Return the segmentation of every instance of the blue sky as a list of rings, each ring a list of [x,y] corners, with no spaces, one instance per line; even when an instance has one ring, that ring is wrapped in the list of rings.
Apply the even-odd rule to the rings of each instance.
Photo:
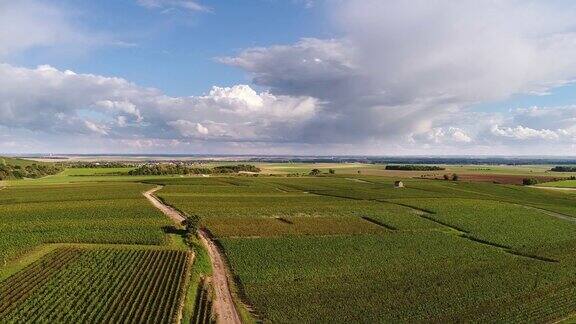
[[[535,106],[544,107],[568,106],[576,104],[576,86],[573,84],[569,84],[557,87],[556,87],[543,94],[533,95],[535,94],[517,94],[510,96],[510,98],[493,102],[486,102],[477,105],[473,108],[479,111],[494,112],[505,112],[508,110],[516,108],[523,108]]]
[[[91,51],[76,53],[60,52],[52,47],[42,50],[36,48],[11,58],[9,62],[24,66],[33,67],[47,63],[59,69],[67,69],[79,72],[123,77],[140,85],[159,88],[169,95],[180,96],[203,94],[214,85],[228,86],[249,81],[248,77],[240,70],[215,62],[216,57],[233,55],[245,48],[251,47],[293,43],[304,37],[331,37],[330,31],[323,27],[327,22],[321,19],[320,5],[309,7],[299,1],[249,0],[206,1],[202,4],[209,8],[207,13],[177,8],[148,9],[131,0],[72,0],[66,1],[56,0],[52,2],[68,8],[76,25],[88,32],[104,33],[116,36],[119,42],[126,42],[124,46],[105,46]]]
[[[429,1],[425,0],[243,0],[214,1],[204,0],[21,0],[0,2],[0,64],[0,153],[155,153],[344,154],[397,155],[409,154],[576,155],[576,147],[576,4],[570,1],[496,0]]]

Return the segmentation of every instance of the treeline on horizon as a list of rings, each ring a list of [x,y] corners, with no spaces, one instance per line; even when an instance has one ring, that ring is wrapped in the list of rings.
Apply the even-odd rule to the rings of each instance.
[[[53,175],[61,172],[65,169],[61,165],[57,164],[38,164],[34,163],[27,165],[15,165],[7,164],[4,160],[0,159],[0,180],[16,179],[33,178],[38,178],[43,177],[49,175]]]
[[[412,171],[438,171],[445,170],[445,168],[437,166],[425,165],[386,165],[385,169],[387,170],[391,170]]]
[[[217,166],[212,168],[196,167],[179,164],[153,164],[149,165],[143,165],[135,169],[128,172],[129,175],[188,175],[211,174],[227,174],[243,172],[250,172],[257,173],[261,171],[260,169],[253,165],[245,164],[231,165]]]
[[[558,172],[576,172],[576,166],[556,166],[552,168],[551,167],[551,171]]]

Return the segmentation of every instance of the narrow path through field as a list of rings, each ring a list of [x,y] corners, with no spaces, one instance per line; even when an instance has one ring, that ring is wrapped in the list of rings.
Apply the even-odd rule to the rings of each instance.
[[[576,191],[576,188],[560,187],[553,187],[535,186],[530,186],[528,187],[541,189],[548,190],[565,191]]]
[[[207,248],[211,261],[213,270],[212,283],[215,290],[216,297],[214,302],[214,306],[217,316],[218,323],[227,323],[240,324],[241,322],[240,317],[235,307],[232,295],[228,281],[228,277],[226,265],[223,257],[215,243],[210,239],[206,232],[199,230],[200,239]]]
[[[369,182],[361,179],[353,178],[346,178],[344,179],[352,181],[356,182],[365,183],[371,183]]]
[[[217,318],[217,323],[226,323],[241,324],[240,317],[236,309],[228,281],[228,275],[225,261],[217,246],[204,231],[199,231],[200,238],[207,250],[210,257],[213,270],[212,282],[215,292],[214,308]],[[161,200],[156,197],[154,193],[162,188],[162,186],[158,186],[143,193],[144,195],[153,205],[178,224],[181,224],[186,218],[178,211],[172,207],[164,204]]]
[[[540,208],[527,205],[515,204],[513,205],[515,205],[523,207],[528,209],[535,210],[547,215],[564,220],[574,223],[576,223],[576,218],[568,215],[563,214],[548,210]]]
[[[186,219],[182,214],[170,206],[166,205],[159,199],[153,194],[164,187],[158,186],[154,188],[143,193],[143,194],[154,206],[179,225]]]

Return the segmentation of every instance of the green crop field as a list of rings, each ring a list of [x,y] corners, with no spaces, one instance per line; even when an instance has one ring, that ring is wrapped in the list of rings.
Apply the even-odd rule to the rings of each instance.
[[[110,183],[93,183],[86,184],[39,186],[25,186],[11,187],[0,191],[0,260],[9,260],[21,255],[39,244],[48,243],[109,243],[132,244],[163,244],[166,239],[161,227],[171,225],[168,219],[148,203],[141,193],[152,186],[143,184],[125,183],[120,184]],[[0,272],[3,267],[0,262]]]
[[[552,182],[539,184],[539,186],[548,187],[550,187],[555,188],[553,187],[562,188],[576,188],[576,180],[566,180],[562,181]]]
[[[91,249],[61,248],[49,254],[0,284],[0,318],[8,322],[117,322],[122,321],[138,323],[172,323],[176,319],[178,306],[182,303],[185,277],[190,263],[190,255],[184,251],[135,249]]]
[[[252,307],[255,317],[268,322],[342,322],[449,321],[488,322],[543,322],[565,317],[576,310],[576,302],[572,297],[576,290],[576,278],[572,270],[576,263],[576,195],[534,188],[483,183],[419,180],[405,180],[406,189],[395,189],[388,178],[361,176],[353,179],[338,177],[285,178],[281,177],[244,178],[178,179],[159,181],[167,186],[158,193],[163,200],[187,213],[200,216],[203,224],[221,244],[237,281],[240,298]]]
[[[195,238],[180,239],[182,229],[174,228],[171,220],[154,208],[141,193],[162,184],[157,197],[186,214],[199,216],[199,225],[211,234],[227,260],[234,285],[233,294],[240,311],[245,303],[253,313],[243,315],[244,321],[261,320],[267,323],[324,322],[547,322],[567,318],[576,312],[576,251],[576,192],[469,181],[441,181],[403,177],[405,189],[392,186],[394,178],[352,172],[375,167],[352,164],[336,169],[337,175],[316,177],[252,176],[174,177],[170,176],[126,176],[127,169],[68,169],[57,175],[31,180],[8,180],[8,187],[0,191],[0,297],[0,322],[32,320],[39,322],[171,322],[183,315],[183,321],[203,321],[211,312],[210,257]],[[313,165],[270,165],[283,172],[301,171]],[[527,172],[498,169],[495,173]]]
[[[514,256],[481,244],[433,231],[421,233],[398,232],[375,235],[246,239],[223,239],[222,244],[249,300],[263,319],[273,322],[321,322],[328,317],[338,322],[451,321],[481,321],[492,318],[505,322],[517,315],[525,321],[541,321],[569,313],[576,305],[570,294],[574,294],[573,276],[569,266],[561,268],[555,264]],[[552,313],[523,313],[514,309],[535,298]],[[548,300],[556,289],[572,288],[564,297],[569,305],[558,305]]]
[[[69,169],[58,175],[32,180],[26,179],[9,181],[8,186],[0,190],[0,322],[58,322],[67,323],[90,322],[136,322],[173,323],[177,317],[191,318],[194,296],[189,291],[194,291],[198,282],[190,282],[192,256],[178,234],[169,234],[168,228],[173,228],[173,222],[151,205],[141,194],[155,185],[129,182],[120,175],[108,175],[122,170],[112,169]],[[110,177],[115,181],[106,181]]]

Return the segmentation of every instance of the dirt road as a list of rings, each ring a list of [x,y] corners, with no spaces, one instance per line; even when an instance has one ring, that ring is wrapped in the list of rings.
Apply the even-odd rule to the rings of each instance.
[[[179,212],[173,208],[164,204],[163,202],[154,195],[154,193],[162,188],[162,186],[158,186],[155,188],[147,191],[142,194],[153,204],[153,205],[176,223],[181,225],[186,218]]]
[[[215,292],[214,309],[217,316],[217,323],[224,323],[241,324],[240,317],[235,307],[233,300],[232,295],[228,281],[228,276],[226,264],[223,257],[215,243],[209,237],[204,231],[199,231],[199,235],[202,242],[206,248],[210,257],[213,270],[212,282]],[[180,212],[173,208],[164,204],[161,200],[156,197],[154,193],[163,187],[159,186],[143,193],[143,194],[154,206],[160,210],[177,224],[181,224],[186,218]]]
[[[219,323],[227,323],[240,324],[241,322],[240,317],[235,307],[228,281],[227,267],[223,257],[215,243],[214,243],[204,231],[200,230],[199,232],[200,238],[207,250],[211,260],[213,270],[212,283],[215,290],[216,297],[214,302],[214,306],[218,319],[217,317]]]

